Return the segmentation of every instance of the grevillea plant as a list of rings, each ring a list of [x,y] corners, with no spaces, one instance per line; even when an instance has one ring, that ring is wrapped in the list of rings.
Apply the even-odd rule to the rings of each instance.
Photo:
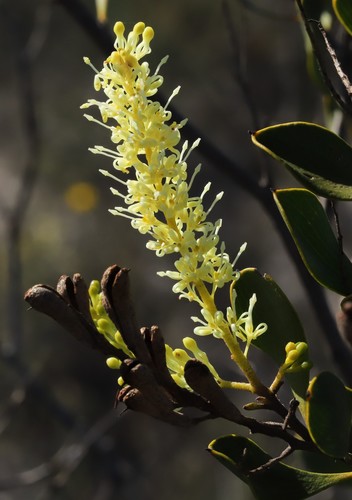
[[[123,22],[117,22],[113,28],[116,38],[113,52],[97,70],[87,57],[83,60],[94,70],[94,86],[99,98],[89,100],[81,108],[98,108],[98,118],[86,113],[86,118],[106,128],[112,143],[111,148],[96,145],[91,152],[111,158],[114,171],[100,171],[112,181],[111,191],[119,201],[110,213],[128,219],[134,228],[147,238],[146,246],[159,257],[174,254],[174,268],[157,273],[174,281],[172,290],[179,297],[196,303],[200,313],[192,318],[196,325],[192,334],[182,339],[183,346],[174,348],[166,344],[158,326],[139,328],[135,318],[129,288],[129,270],[113,265],[106,270],[100,283],[94,280],[88,289],[80,276],[61,277],[56,290],[44,285],[36,285],[27,292],[26,299],[34,308],[51,316],[79,339],[102,351],[107,357],[107,366],[119,371],[117,400],[132,410],[142,412],[175,425],[190,426],[212,418],[224,418],[257,433],[281,439],[284,444],[282,453],[276,457],[269,456],[253,440],[234,434],[217,438],[209,444],[209,452],[249,486],[257,499],[304,499],[336,484],[350,482],[352,478],[350,438],[352,407],[351,391],[333,373],[325,372],[309,380],[308,346],[300,321],[286,296],[269,275],[262,276],[255,268],[237,270],[239,259],[246,245],[240,246],[237,256],[230,258],[220,237],[221,220],[211,221],[212,209],[221,199],[222,192],[209,199],[210,183],[206,184],[200,194],[193,194],[193,184],[201,166],[193,167],[190,155],[200,142],[189,143],[181,138],[185,121],[175,122],[168,106],[179,91],[177,87],[164,106],[158,101],[157,94],[163,82],[160,70],[166,59],[152,72],[146,59],[155,31],[140,21],[127,35]],[[352,149],[348,144],[327,129],[314,124],[295,122],[267,128],[251,133],[254,144],[285,163],[291,172],[309,189],[274,190],[274,198],[307,267],[319,283],[347,297],[342,304],[350,304],[348,297],[352,290],[352,265],[334,235],[317,195],[346,200],[352,198]],[[214,342],[224,342],[234,365],[241,370],[241,380],[223,380],[220,366],[215,366],[210,356],[197,345],[196,337],[206,335],[214,337]],[[329,473],[295,468],[285,464],[284,459],[297,450],[325,457],[325,467],[332,467]],[[251,362],[252,345],[268,354],[277,363],[277,371],[270,385],[264,384],[261,372]],[[253,400],[244,407],[245,413],[235,405],[227,389],[246,391],[253,395]],[[270,409],[278,416],[275,421],[263,421],[248,415],[249,411]],[[293,392],[291,402],[285,406],[278,397],[283,383]],[[228,290],[228,307],[222,311],[218,305],[218,289]],[[299,2],[312,41],[317,43],[303,7]],[[340,19],[346,18],[341,1],[334,4]],[[331,47],[325,43],[325,32],[319,43],[331,56]],[[200,409],[195,418],[189,408]]]

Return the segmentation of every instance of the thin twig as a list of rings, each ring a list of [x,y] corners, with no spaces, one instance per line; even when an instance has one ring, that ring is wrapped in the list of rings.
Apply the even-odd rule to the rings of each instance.
[[[264,464],[256,468],[249,471],[249,474],[253,475],[258,473],[263,472],[271,467],[276,463],[281,461],[285,458],[292,454],[294,450],[293,450],[291,446],[289,444],[283,451],[280,455],[276,457],[269,460]]]
[[[296,411],[299,405],[299,404],[298,400],[294,399],[293,398],[290,402],[289,406],[289,410],[286,416],[282,426],[284,430],[288,427],[290,426],[292,420],[295,416]]]
[[[336,230],[336,234],[341,254],[342,256],[343,252],[343,237],[340,224],[339,217],[337,210],[336,205],[334,200],[329,200],[330,208],[332,212],[334,218],[334,222]]]
[[[301,15],[315,55],[324,81],[332,97],[345,113],[352,116],[352,105],[351,98],[352,86],[347,76],[342,69],[339,61],[333,48],[328,40],[326,33],[319,20],[309,19],[305,11],[303,4],[301,0],[296,0],[297,5],[301,13]],[[338,79],[346,93],[343,97],[333,82],[329,71],[327,62],[330,63],[330,69],[334,68],[336,73],[334,76]],[[330,61],[325,60],[327,54],[330,59]],[[324,51],[320,48],[324,45]],[[313,30],[315,26],[318,30]],[[317,39],[320,35],[321,40]]]
[[[352,86],[350,81],[348,77],[344,72],[338,59],[335,51],[331,45],[328,39],[326,32],[320,22],[317,23],[318,28],[321,33],[325,43],[326,48],[329,54],[339,77],[344,86],[349,97],[352,97]]]

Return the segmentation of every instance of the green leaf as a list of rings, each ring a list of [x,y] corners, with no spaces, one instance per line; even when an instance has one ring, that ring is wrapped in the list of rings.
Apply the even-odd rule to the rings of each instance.
[[[352,17],[351,0],[333,0],[333,7],[337,17],[348,33],[352,36]]]
[[[236,299],[236,311],[238,316],[248,310],[248,306],[249,300],[255,292],[258,299],[253,311],[254,326],[262,322],[268,324],[268,330],[252,343],[257,347],[270,355],[279,366],[284,362],[286,356],[285,347],[288,342],[305,342],[306,340],[302,325],[294,309],[286,296],[280,288],[269,275],[262,276],[256,269],[250,268],[241,271],[241,276],[236,285],[237,298]],[[300,402],[300,410],[303,411],[305,397],[309,379],[309,375],[308,370],[300,372],[285,375],[297,398]],[[307,353],[306,357],[301,359],[307,359]]]
[[[351,421],[352,413],[352,401],[350,395],[341,381],[334,374],[327,372],[323,372],[313,379],[309,385],[307,396],[306,413],[306,420],[309,432],[313,441],[323,453],[333,457],[342,458],[348,454],[350,442]]]
[[[278,160],[282,161],[288,169],[303,185],[319,195],[329,198],[334,198],[344,200],[352,200],[352,148],[341,138],[327,129],[315,124],[303,122],[291,122],[264,128],[252,134],[253,143]]]
[[[229,435],[213,440],[208,447],[210,453],[234,474],[249,486],[257,500],[302,500],[318,493],[332,486],[343,483],[352,483],[352,472],[330,473],[317,473],[299,469],[277,462],[265,469],[257,472],[249,472],[268,462],[272,458],[267,454],[252,441],[244,437],[233,435]]]
[[[332,230],[322,205],[314,194],[304,189],[284,189],[273,192],[274,199],[285,222],[294,240],[303,261],[312,276],[322,285],[344,296],[350,294],[352,290],[352,265],[348,258],[341,250],[338,242]]]

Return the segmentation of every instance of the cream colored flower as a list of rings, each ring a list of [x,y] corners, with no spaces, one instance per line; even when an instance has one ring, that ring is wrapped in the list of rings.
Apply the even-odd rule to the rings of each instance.
[[[199,140],[190,145],[186,141],[182,143],[180,131],[186,122],[176,123],[168,109],[168,103],[179,91],[178,87],[172,94],[167,104],[163,106],[154,98],[163,81],[159,71],[166,58],[162,60],[155,72],[151,73],[148,62],[142,60],[150,51],[150,43],[154,35],[153,29],[138,22],[128,35],[124,36],[124,25],[119,21],[114,28],[116,36],[115,49],[105,61],[101,70],[95,69],[86,57],[85,62],[95,70],[94,88],[105,97],[100,100],[90,99],[82,108],[96,106],[100,113],[100,120],[86,114],[87,119],[98,123],[109,130],[114,148],[95,146],[91,151],[111,158],[115,169],[120,173],[116,176],[106,171],[101,172],[116,181],[116,186],[111,189],[121,202],[110,212],[130,219],[133,227],[150,238],[145,245],[159,256],[176,253],[175,269],[159,272],[159,276],[167,276],[176,282],[172,288],[179,296],[198,303],[201,308],[202,319],[192,318],[202,325],[195,328],[195,334],[210,335],[223,339],[230,350],[232,357],[245,372],[253,373],[238,345],[237,337],[247,340],[246,354],[252,339],[265,331],[261,325],[253,329],[252,318],[253,300],[249,306],[249,312],[234,321],[234,314],[225,316],[216,306],[215,297],[217,290],[238,280],[239,274],[235,269],[236,260],[244,250],[244,244],[235,260],[231,261],[219,236],[222,221],[211,222],[208,217],[214,206],[223,196],[221,192],[211,201],[207,202],[207,195],[212,185],[208,183],[199,196],[190,195],[193,182],[200,169],[199,164],[193,171],[188,165],[189,154],[198,146]],[[182,386],[182,367],[185,361],[176,359],[180,352],[170,350],[168,354],[168,360],[174,368],[174,376]],[[234,332],[232,321],[237,325]]]
[[[254,327],[253,320],[253,310],[257,300],[256,293],[253,294],[249,301],[248,311],[241,314],[239,318],[237,318],[235,305],[236,295],[235,290],[233,290],[233,294],[232,307],[227,308],[227,320],[231,326],[232,333],[241,340],[246,343],[244,354],[246,357],[252,341],[257,339],[261,335],[266,332],[268,328],[266,323],[261,323]]]

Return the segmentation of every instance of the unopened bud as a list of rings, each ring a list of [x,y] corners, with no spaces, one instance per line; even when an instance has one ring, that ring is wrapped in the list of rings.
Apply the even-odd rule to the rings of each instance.
[[[121,361],[118,359],[114,357],[111,357],[106,360],[106,362],[107,366],[111,369],[119,369],[121,365]]]

